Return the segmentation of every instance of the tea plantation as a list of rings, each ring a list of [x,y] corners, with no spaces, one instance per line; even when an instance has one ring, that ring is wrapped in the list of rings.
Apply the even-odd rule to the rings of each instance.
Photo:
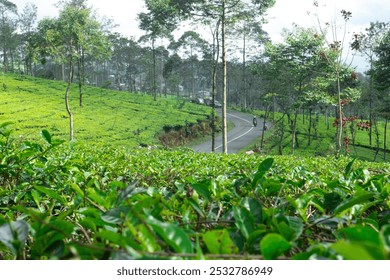
[[[0,153],[0,258],[6,259],[252,259],[390,259],[390,165],[364,162],[343,157],[324,157],[312,158],[281,156],[270,158],[243,154],[231,155],[195,153],[189,150],[162,150],[111,148],[100,146],[64,145],[46,130],[42,130],[42,140],[33,142],[10,137],[9,126],[5,124],[1,126]]]
[[[150,96],[92,88],[85,89],[85,107],[78,107],[76,92],[72,92],[72,105],[75,115],[75,133],[77,141],[67,142],[67,118],[63,102],[64,83],[15,76],[3,76],[0,105],[0,259],[13,260],[81,259],[85,260],[116,259],[273,259],[390,260],[390,164],[369,162],[345,157],[278,156],[235,154],[230,155],[196,153],[188,149],[137,148],[141,144],[153,145],[158,143],[156,136],[163,128],[183,125],[207,118],[210,109],[167,97],[159,98],[156,104]]]

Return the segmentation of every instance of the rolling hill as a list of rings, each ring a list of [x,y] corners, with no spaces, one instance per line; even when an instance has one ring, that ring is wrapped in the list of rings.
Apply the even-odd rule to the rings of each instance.
[[[100,143],[117,146],[135,147],[141,144],[151,145],[158,144],[157,135],[166,127],[184,126],[184,125],[206,119],[210,112],[210,108],[190,103],[172,96],[164,96],[155,101],[148,95],[85,86],[84,91],[84,105],[80,108],[78,98],[78,88],[75,84],[70,91],[70,102],[74,117],[75,139],[86,144],[95,144]],[[47,80],[17,75],[1,74],[0,79],[0,123],[13,122],[14,137],[36,138],[42,129],[46,129],[58,138],[67,140],[69,133],[68,115],[65,109],[64,96],[66,86],[64,82]]]

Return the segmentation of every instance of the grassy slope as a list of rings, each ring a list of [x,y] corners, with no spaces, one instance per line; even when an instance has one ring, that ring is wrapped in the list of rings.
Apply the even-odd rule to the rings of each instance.
[[[73,85],[70,95],[71,107],[74,114],[74,120],[75,138],[87,144],[103,143],[118,146],[136,147],[140,144],[157,144],[156,134],[160,133],[165,125],[173,126],[194,123],[199,119],[205,119],[210,112],[208,107],[201,106],[178,100],[173,97],[161,97],[155,102],[151,96],[91,87],[84,87],[84,107],[78,107],[78,85]],[[22,135],[28,138],[36,138],[42,129],[47,129],[58,138],[67,140],[69,132],[69,123],[64,101],[65,83],[40,79],[0,74],[0,123],[13,121],[14,136]]]

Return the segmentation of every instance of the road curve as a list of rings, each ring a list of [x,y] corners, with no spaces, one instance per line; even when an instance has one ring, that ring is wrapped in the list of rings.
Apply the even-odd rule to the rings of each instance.
[[[227,147],[228,153],[237,153],[241,150],[249,145],[257,138],[261,136],[262,132],[263,121],[259,118],[257,127],[253,127],[253,115],[245,113],[234,111],[228,110],[227,115],[228,121],[233,122],[235,127],[228,132],[228,143]],[[203,153],[211,152],[211,140],[206,142],[192,147],[193,150],[197,152],[205,152]],[[222,136],[218,136],[215,140],[216,152],[222,152]]]

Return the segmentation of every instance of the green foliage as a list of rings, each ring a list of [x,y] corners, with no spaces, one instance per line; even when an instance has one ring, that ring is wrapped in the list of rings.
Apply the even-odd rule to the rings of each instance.
[[[342,157],[305,158],[275,156],[270,158],[244,155],[201,154],[186,150],[171,151],[140,149],[135,150],[59,145],[57,138],[44,129],[41,140],[33,141],[14,139],[7,131],[10,124],[2,124],[0,132],[0,257],[4,259],[189,259],[245,259],[250,258],[279,259],[390,259],[390,176],[390,165],[369,163]]]
[[[375,54],[379,57],[376,62],[375,60],[373,72],[372,70],[373,77],[376,83],[376,87],[382,90],[387,89],[390,87],[388,79],[389,75],[389,62],[390,58],[389,53],[390,31],[386,30],[384,36],[378,42],[374,49]]]
[[[265,259],[274,259],[282,255],[291,248],[291,247],[290,243],[285,240],[281,235],[274,233],[269,233],[262,239],[260,244],[261,250],[262,253]]]
[[[296,153],[305,156],[321,156],[334,155],[335,151],[335,146],[334,141],[337,128],[332,125],[335,119],[333,116],[327,118],[319,113],[313,114],[312,112],[310,131],[309,129],[310,119],[308,110],[304,110],[304,114],[299,114],[297,118],[297,133],[298,145],[296,148]],[[271,128],[265,131],[265,146],[264,151],[268,154],[291,154],[291,135],[292,131],[290,125],[287,121],[288,118],[280,113],[274,113],[274,120]],[[376,149],[369,146],[369,131],[357,129],[356,122],[352,122],[345,130],[351,138],[351,126],[354,130],[354,141],[346,152],[351,156],[362,160],[373,161],[375,157]],[[379,136],[383,136],[385,132],[383,122],[379,122],[378,129]],[[376,161],[383,161],[383,151],[380,151]],[[263,115],[264,111],[254,111],[258,115]],[[390,147],[390,138],[387,136],[387,147]],[[385,144],[380,140],[379,142],[381,147]],[[278,151],[279,141],[282,149]],[[283,139],[280,134],[284,130]],[[311,141],[308,143],[309,133]]]

